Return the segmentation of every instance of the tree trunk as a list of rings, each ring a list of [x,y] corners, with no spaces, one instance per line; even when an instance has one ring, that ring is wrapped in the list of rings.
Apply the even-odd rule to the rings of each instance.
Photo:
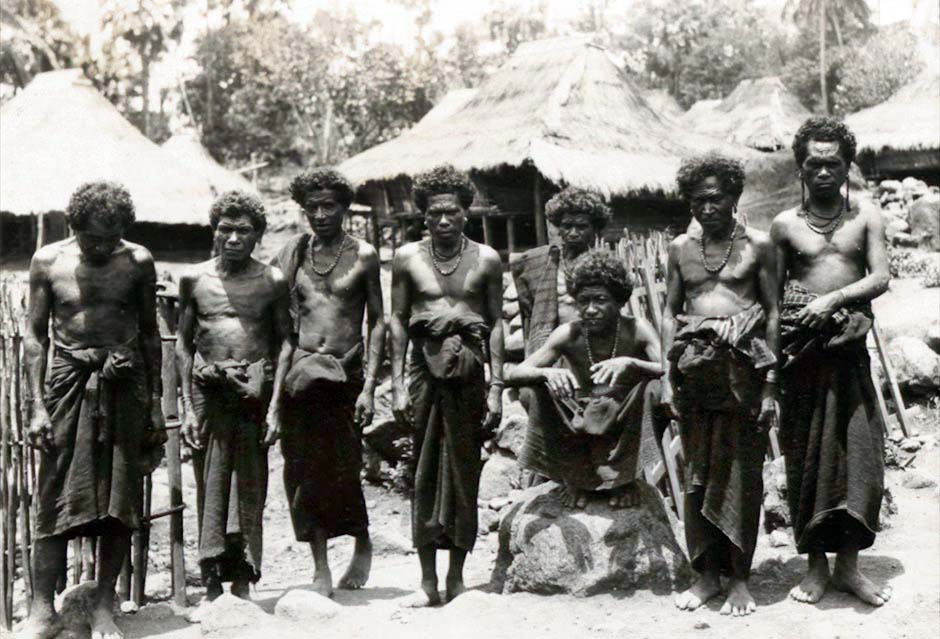
[[[826,23],[826,2],[823,0],[819,6],[819,43],[820,47],[819,58],[819,74],[821,97],[821,109],[824,114],[829,114],[829,112],[826,77],[827,70],[826,59],[826,35],[825,31]]]
[[[142,57],[142,75],[141,79],[142,91],[143,127],[143,134],[150,140],[150,98],[149,94],[150,84],[150,61],[146,57]]]
[[[829,16],[833,26],[836,38],[837,46],[841,49],[844,45],[844,41],[839,23],[837,16],[833,14]]]

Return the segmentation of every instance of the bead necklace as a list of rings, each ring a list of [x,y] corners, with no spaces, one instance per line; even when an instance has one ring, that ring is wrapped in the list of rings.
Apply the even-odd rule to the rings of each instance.
[[[620,321],[618,316],[613,345],[610,356],[606,359],[611,359],[615,357],[618,350],[620,327]],[[584,337],[587,348],[589,362],[592,366],[597,363],[594,358],[590,340],[588,332],[585,329]]]
[[[451,269],[447,271],[443,270],[438,261],[439,257],[435,246],[432,238],[431,242],[431,259],[434,267],[441,275],[446,277],[451,275],[457,271],[461,262],[463,253],[467,244],[467,240],[465,236],[462,236],[461,245],[456,257],[457,257],[456,261]],[[447,258],[440,258],[442,261],[445,260],[453,259],[454,255]]]
[[[837,229],[841,222],[844,214],[847,210],[847,200],[843,199],[843,204],[838,213],[830,219],[812,212],[806,203],[803,204],[802,209],[804,214],[802,216],[807,226],[816,233],[821,235],[825,235],[830,233]],[[810,215],[814,215],[819,218],[829,220],[819,227],[810,221]]]
[[[705,254],[705,239],[704,232],[700,240],[700,254],[702,263],[707,272],[712,274],[719,273],[727,264],[730,258],[733,248],[733,244],[737,231],[737,224],[732,232],[729,242],[727,251],[721,263],[717,268],[713,268],[708,265]]]
[[[344,232],[342,242],[333,262],[324,272],[317,269],[315,261],[314,243],[310,241],[310,261],[312,270],[320,277],[326,277],[336,268],[346,247],[348,236]]]

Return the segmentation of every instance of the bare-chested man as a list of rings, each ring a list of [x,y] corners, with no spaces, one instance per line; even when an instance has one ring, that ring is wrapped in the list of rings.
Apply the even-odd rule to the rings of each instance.
[[[34,402],[29,434],[30,444],[40,449],[34,558],[34,595],[21,637],[52,637],[61,629],[53,605],[56,583],[66,566],[66,541],[75,536],[100,536],[97,587],[90,623],[93,639],[117,639],[124,635],[114,622],[112,612],[115,584],[129,547],[131,531],[139,525],[140,480],[155,465],[146,450],[165,442],[161,404],[161,348],[155,313],[155,270],[152,256],[144,247],[121,240],[134,218],[134,208],[128,191],[111,182],[92,182],[79,187],[71,197],[66,215],[74,237],[38,249],[31,261],[29,322],[25,342],[30,388]],[[51,314],[54,355],[50,370],[46,369]]]
[[[788,497],[798,552],[809,554],[809,568],[805,579],[790,592],[793,599],[813,604],[822,597],[828,585],[850,593],[867,603],[878,607],[890,599],[891,587],[876,585],[858,570],[858,552],[874,544],[883,490],[883,426],[876,410],[876,395],[871,381],[866,336],[873,322],[870,301],[887,290],[889,281],[882,217],[876,207],[850,199],[849,191],[842,193],[856,149],[855,137],[840,121],[817,116],[806,121],[794,137],[793,151],[807,197],[802,206],[779,213],[771,226],[783,296],[781,300],[782,394],[780,437],[786,460]],[[837,553],[831,577],[826,552]]]
[[[527,444],[534,429],[542,443],[537,456],[530,452],[520,458],[520,464],[562,484],[564,505],[583,509],[592,493],[606,494],[610,507],[631,507],[640,502],[637,479],[643,476],[644,467],[660,458],[652,420],[654,409],[659,399],[659,378],[662,374],[660,337],[646,319],[621,316],[621,310],[632,294],[632,283],[621,260],[605,249],[586,252],[567,270],[567,287],[579,309],[579,319],[560,325],[535,352],[506,374],[506,384],[530,386],[534,394],[528,408]]]
[[[477,498],[481,467],[480,448],[500,420],[503,363],[502,304],[502,273],[500,257],[492,248],[469,240],[463,233],[467,209],[474,199],[470,180],[447,165],[417,177],[414,184],[416,205],[424,212],[430,239],[405,245],[396,254],[393,262],[391,335],[392,341],[393,410],[398,419],[414,426],[415,484],[412,505],[413,540],[421,563],[423,593],[411,604],[436,605],[440,603],[436,565],[436,549],[450,550],[449,570],[446,580],[446,597],[448,601],[464,592],[463,567],[467,552],[472,550],[477,534]],[[412,343],[406,388],[406,352],[409,339]],[[484,378],[484,362],[490,362],[490,384]]]
[[[354,556],[338,587],[358,589],[368,581],[372,552],[365,501],[360,481],[362,429],[372,421],[375,381],[383,358],[385,329],[379,260],[376,248],[343,232],[343,218],[354,196],[350,183],[332,168],[319,168],[299,175],[291,184],[291,196],[304,210],[314,234],[299,235],[282,248],[276,260],[289,283],[296,348],[285,383],[282,437],[285,488],[297,541],[310,542],[315,564],[314,590],[331,597],[333,589],[327,554],[327,539],[342,535],[355,536]],[[368,368],[363,378],[363,316],[368,322]]]
[[[774,368],[779,335],[775,255],[768,234],[740,225],[734,213],[746,179],[741,163],[714,153],[682,162],[676,182],[700,227],[677,237],[668,247],[667,302],[664,317],[664,375],[662,400],[668,411],[678,418],[686,461],[684,507],[687,547],[694,569],[701,574],[691,589],[675,597],[679,609],[695,610],[721,591],[720,575],[730,576],[730,589],[720,614],[748,615],[757,608],[747,584],[757,538],[762,495],[762,465],[767,442],[764,431],[775,415],[776,381]]]
[[[267,223],[262,203],[256,196],[233,190],[217,198],[210,211],[210,223],[214,232],[214,258],[198,265],[180,279],[180,318],[176,351],[185,411],[184,439],[194,450],[199,510],[199,555],[202,577],[210,602],[222,594],[222,582],[232,581],[231,593],[247,599],[249,583],[256,583],[261,576],[262,518],[267,489],[267,448],[279,434],[280,392],[292,352],[287,284],[281,272],[250,257]]]

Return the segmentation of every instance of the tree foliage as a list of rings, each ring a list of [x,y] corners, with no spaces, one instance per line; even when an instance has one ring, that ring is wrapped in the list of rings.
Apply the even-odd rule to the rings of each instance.
[[[0,6],[0,82],[22,88],[38,73],[78,65],[84,60],[84,43],[63,20],[57,6],[50,0],[5,0]]]

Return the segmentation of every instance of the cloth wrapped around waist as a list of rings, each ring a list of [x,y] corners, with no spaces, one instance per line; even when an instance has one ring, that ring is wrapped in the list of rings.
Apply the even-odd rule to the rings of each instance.
[[[293,397],[301,396],[316,384],[322,382],[344,383],[352,381],[362,366],[363,347],[361,341],[352,347],[340,358],[330,354],[310,352],[299,348],[294,350],[291,366],[284,380],[284,388],[287,395]]]
[[[819,297],[796,282],[788,281],[781,303],[780,323],[781,327],[781,349],[784,356],[784,369],[807,353],[818,350],[830,350],[864,348],[864,340],[873,323],[873,312],[869,303],[856,304],[838,309],[824,326],[818,329],[803,325],[796,321],[797,316],[804,307]]]
[[[551,394],[552,399],[562,420],[572,433],[599,436],[608,434],[620,424],[626,410],[631,388],[624,386],[605,386],[593,387],[589,394],[574,399],[562,400]]]
[[[756,374],[776,364],[776,358],[765,340],[766,317],[761,306],[755,302],[751,307],[727,317],[714,317],[687,315],[677,315],[677,331],[668,356],[683,380],[678,389],[680,399],[693,398],[717,410],[730,409],[735,406],[750,406],[759,401],[762,379]]]
[[[432,311],[419,313],[412,316],[409,323],[409,335],[414,344],[412,355],[413,360],[422,362],[430,376],[441,381],[456,381],[470,379],[481,370],[486,360],[485,341],[489,333],[489,327],[481,315],[472,312],[451,310],[443,312]]]
[[[253,362],[229,359],[212,362],[206,362],[198,352],[194,358],[193,371],[193,382],[205,389],[213,388],[229,390],[238,396],[244,399],[263,401],[270,396],[273,377],[273,366],[269,359],[263,358]]]

